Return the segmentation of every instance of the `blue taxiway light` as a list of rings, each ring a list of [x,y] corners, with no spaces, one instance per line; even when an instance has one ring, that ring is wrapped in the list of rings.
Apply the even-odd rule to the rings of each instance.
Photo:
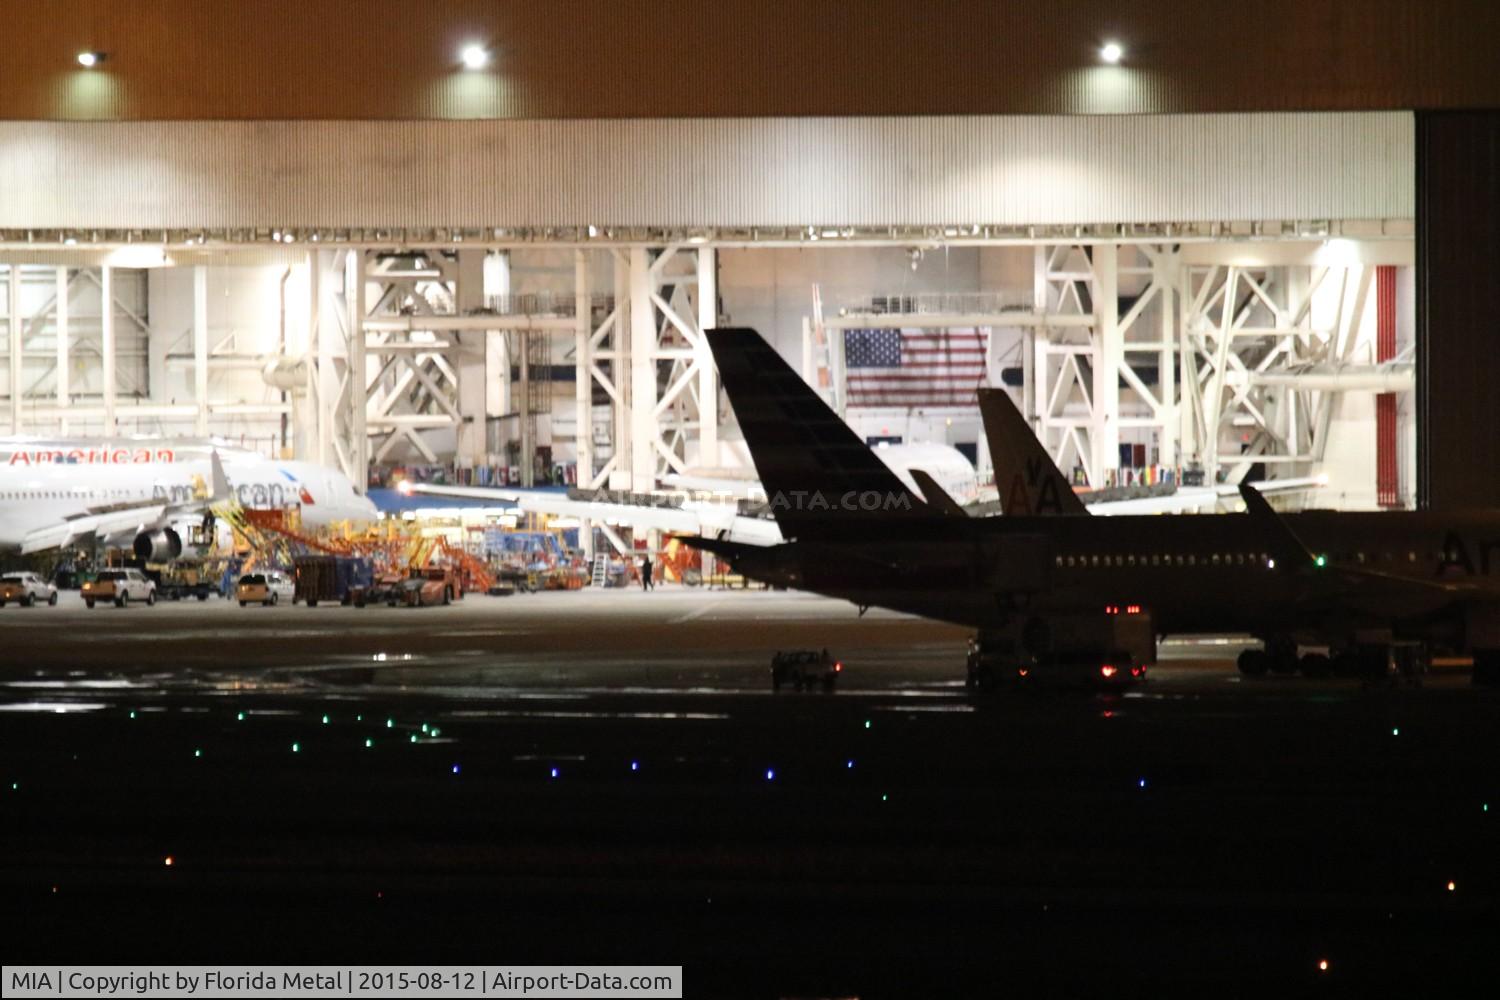
[[[632,761],[630,764],[630,771],[634,772],[638,771],[639,767],[638,762]]]
[[[765,779],[768,781],[774,780],[775,776],[775,772],[774,769],[768,768],[765,773]]]
[[[558,768],[554,767],[550,769],[550,777],[554,779],[559,777],[560,772]]]
[[[460,765],[455,763],[451,768],[451,773],[457,776],[460,772]]]

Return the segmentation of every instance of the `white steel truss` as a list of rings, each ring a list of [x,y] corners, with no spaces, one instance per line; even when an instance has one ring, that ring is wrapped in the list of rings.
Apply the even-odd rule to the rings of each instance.
[[[716,259],[712,247],[680,243],[654,251],[640,246],[628,251],[630,338],[630,489],[644,491],[655,489],[659,475],[683,471],[694,458],[698,466],[712,468],[719,464],[718,429],[719,415],[717,374],[704,332],[717,324]]]
[[[1410,356],[1382,363],[1355,355],[1375,268],[1364,264],[1312,266],[1243,266],[1210,264],[1183,268],[1181,337],[1184,351],[1181,438],[1186,457],[1200,459],[1206,475],[1237,481],[1256,463],[1278,464],[1287,474],[1304,474],[1325,457],[1330,425],[1340,393],[1350,391],[1407,391],[1414,385]],[[1319,293],[1333,308],[1314,309]],[[1239,451],[1225,453],[1237,434]]]

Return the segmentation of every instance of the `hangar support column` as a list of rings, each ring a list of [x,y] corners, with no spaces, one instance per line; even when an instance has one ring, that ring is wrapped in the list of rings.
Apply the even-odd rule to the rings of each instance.
[[[100,286],[101,308],[101,342],[103,421],[103,437],[112,437],[116,432],[116,357],[113,285],[113,269],[106,265],[101,268]]]
[[[717,461],[717,381],[703,323],[717,323],[713,249],[702,245],[669,245],[653,257],[647,247],[630,249],[629,286],[631,326],[631,443],[631,490],[644,491],[655,489],[658,475],[685,471],[692,459]],[[707,456],[702,446],[706,434],[713,455]],[[689,447],[695,437],[699,446],[695,457]]]
[[[56,349],[55,397],[59,415],[59,433],[65,436],[69,431],[67,414],[70,404],[70,336],[69,296],[71,285],[67,266],[56,267],[55,317]]]
[[[1123,336],[1119,321],[1119,299],[1118,248],[1112,244],[1100,244],[1093,248],[1092,261],[1094,318],[1092,393],[1091,465],[1090,480],[1094,485],[1112,485],[1111,472],[1120,466],[1119,399],[1119,382],[1124,359]]]
[[[1461,112],[1418,112],[1416,137],[1417,237],[1417,500],[1421,508],[1446,509],[1500,505],[1500,481],[1493,473],[1500,465],[1500,394],[1494,390],[1494,366],[1488,363],[1495,345],[1494,309],[1500,293],[1500,194],[1494,179],[1500,175],[1500,110]]]
[[[717,259],[715,250],[709,247],[700,247],[697,253],[697,328],[700,335],[697,340],[695,361],[699,379],[696,389],[696,405],[698,412],[699,466],[716,469],[720,464],[718,437],[718,386],[717,369],[704,332],[717,327],[718,311],[717,280]]]
[[[195,432],[199,437],[207,437],[209,430],[208,384],[207,267],[199,265],[194,267],[193,280],[193,325]]]
[[[656,470],[655,443],[659,437],[656,416],[656,371],[653,357],[657,334],[652,303],[652,272],[647,248],[635,247],[629,250],[630,350],[630,490],[638,492],[647,492],[655,488]]]
[[[486,346],[490,331],[474,329],[453,332],[457,347],[455,361],[458,376],[457,405],[461,418],[456,429],[456,458],[459,464],[472,467],[485,464],[487,459],[486,408],[487,385],[486,380],[487,359]],[[455,284],[455,304],[458,315],[476,314],[485,304],[483,275],[485,252],[481,250],[464,250],[457,253],[457,272]]]
[[[367,426],[368,374],[366,370],[366,351],[364,325],[366,316],[365,297],[365,251],[353,250],[348,255],[345,290],[347,313],[349,388],[349,474],[356,490],[362,494],[366,490],[369,477],[370,454]]]
[[[8,359],[10,418],[11,433],[20,434],[22,427],[22,372],[23,364],[22,333],[23,327],[20,297],[21,287],[19,266],[13,262],[7,267],[8,275],[7,304],[8,308]]]

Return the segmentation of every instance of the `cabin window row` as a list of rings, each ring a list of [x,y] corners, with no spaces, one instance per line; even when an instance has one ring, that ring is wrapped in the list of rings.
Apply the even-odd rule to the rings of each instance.
[[[79,489],[75,490],[20,490],[0,491],[0,499],[12,500],[125,498],[146,495],[144,491],[121,489],[95,490]]]
[[[1261,566],[1269,568],[1274,566],[1270,555],[1264,552],[1203,554],[1191,553],[1154,554],[1150,555],[1126,554],[1055,555],[1055,566],[1062,568],[1108,568],[1162,566]],[[1391,562],[1397,560],[1398,556],[1390,552],[1369,555],[1361,553],[1332,553],[1326,558],[1333,563],[1362,563],[1380,561]],[[1430,552],[1425,554],[1426,560],[1435,561],[1446,558],[1450,561],[1457,561],[1457,555]],[[1419,560],[1419,552],[1409,551],[1406,555],[1407,562],[1414,563]]]

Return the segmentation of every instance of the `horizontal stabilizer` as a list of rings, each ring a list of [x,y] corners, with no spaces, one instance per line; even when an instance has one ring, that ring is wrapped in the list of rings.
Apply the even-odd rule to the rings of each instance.
[[[961,517],[968,516],[960,505],[924,470],[911,468],[910,473],[931,508],[944,516]]]

